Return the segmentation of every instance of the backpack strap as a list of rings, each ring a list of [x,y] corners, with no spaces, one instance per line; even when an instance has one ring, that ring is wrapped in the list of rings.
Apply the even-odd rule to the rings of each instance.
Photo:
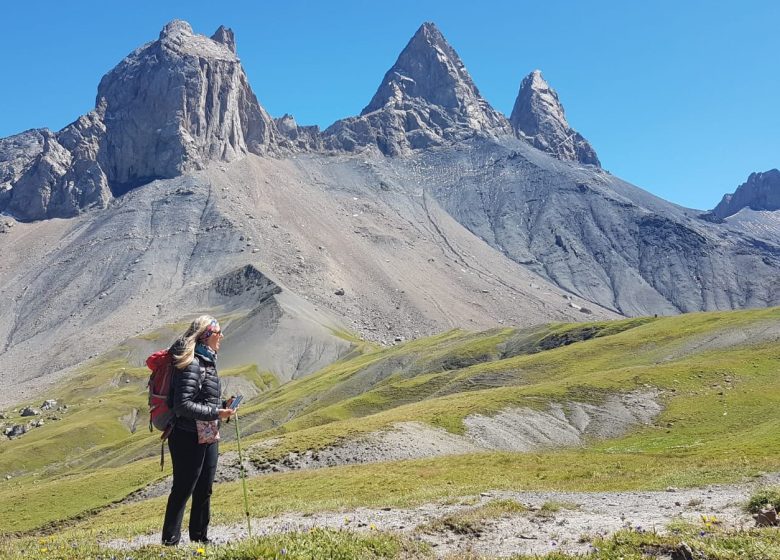
[[[175,421],[175,417],[174,419],[163,432],[160,438],[161,440],[161,445],[160,466],[162,471],[164,467],[165,447],[165,442],[168,438],[174,427]]]

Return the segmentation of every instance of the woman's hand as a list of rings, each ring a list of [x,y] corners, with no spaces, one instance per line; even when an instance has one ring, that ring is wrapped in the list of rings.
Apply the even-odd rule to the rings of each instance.
[[[228,420],[234,416],[236,412],[236,410],[235,409],[227,408],[221,408],[223,409],[218,409],[219,418],[222,420]]]

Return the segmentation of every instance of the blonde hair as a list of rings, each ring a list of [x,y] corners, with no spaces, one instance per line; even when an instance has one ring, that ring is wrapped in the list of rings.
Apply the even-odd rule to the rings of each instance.
[[[198,339],[216,319],[209,315],[201,315],[194,320],[184,334],[178,338],[174,346],[176,351],[173,356],[174,360],[174,364],[177,369],[184,369],[191,363],[194,357],[195,349]]]

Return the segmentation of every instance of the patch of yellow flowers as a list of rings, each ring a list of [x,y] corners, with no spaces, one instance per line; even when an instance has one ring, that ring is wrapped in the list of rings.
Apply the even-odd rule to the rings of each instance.
[[[710,515],[710,516],[702,514],[700,517],[706,528],[710,528],[714,525],[720,525],[721,521],[714,515]]]

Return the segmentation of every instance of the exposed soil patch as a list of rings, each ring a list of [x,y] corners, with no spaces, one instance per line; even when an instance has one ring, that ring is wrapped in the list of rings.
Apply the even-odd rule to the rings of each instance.
[[[731,329],[707,333],[694,338],[692,337],[685,341],[684,345],[664,357],[664,361],[675,361],[687,356],[706,351],[723,349],[746,344],[759,344],[769,342],[777,342],[780,338],[780,324],[768,321],[766,322],[749,325],[739,330]]]
[[[243,457],[247,476],[256,476],[270,473],[431,457],[488,451],[525,451],[583,445],[586,440],[618,437],[634,427],[650,423],[661,411],[657,390],[646,390],[609,396],[599,405],[578,402],[552,403],[547,411],[518,408],[507,409],[494,416],[472,415],[465,419],[466,435],[458,435],[420,422],[407,422],[394,424],[391,429],[368,434],[343,443],[318,450],[289,453],[281,459],[262,460],[264,448],[271,450],[277,441],[271,440],[252,446]],[[241,475],[236,451],[221,454],[216,478],[218,482],[237,480]],[[123,502],[132,502],[162,495],[169,491],[171,481],[169,477],[129,496]]]
[[[465,418],[466,434],[461,436],[418,422],[396,423],[388,430],[369,434],[341,444],[303,453],[291,453],[280,460],[260,460],[251,465],[251,473],[283,472],[294,470],[460,454],[489,450],[525,451],[583,445],[586,440],[617,437],[636,426],[648,424],[661,412],[657,390],[647,390],[608,396],[600,405],[578,402],[552,403],[545,412],[528,408],[509,408],[493,416],[472,415]],[[263,456],[263,452],[254,446],[250,455]],[[224,469],[233,468],[238,477],[237,465],[230,467],[223,457]]]
[[[466,418],[464,422],[467,428],[467,437],[484,449],[522,451],[583,445],[585,438],[605,439],[622,435],[635,426],[648,424],[661,412],[661,406],[657,401],[657,392],[646,391],[608,397],[603,404],[597,405],[585,403],[571,402],[563,404],[553,403],[546,412],[523,408],[508,409],[492,417],[473,415]]]

